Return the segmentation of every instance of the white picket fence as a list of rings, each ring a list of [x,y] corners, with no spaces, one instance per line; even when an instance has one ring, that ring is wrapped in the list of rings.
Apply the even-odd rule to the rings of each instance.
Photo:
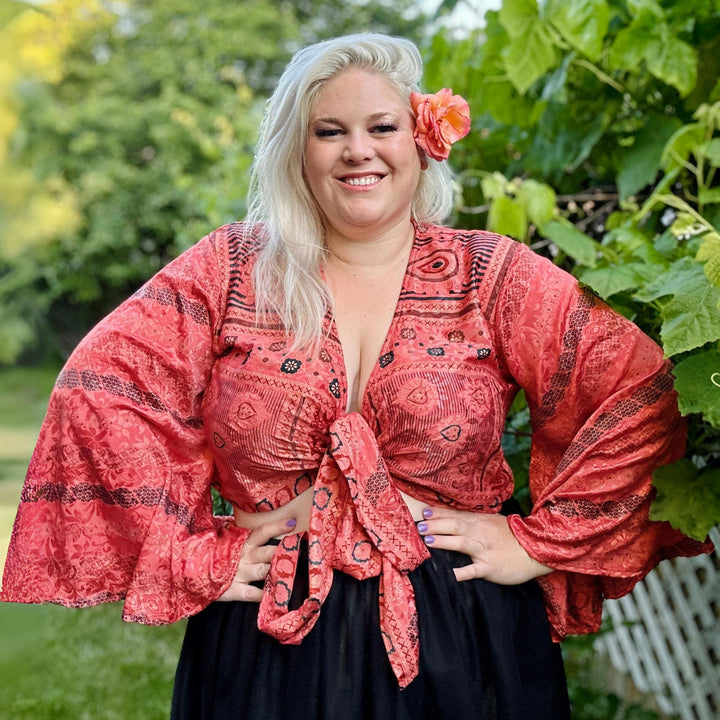
[[[625,598],[605,602],[605,616],[611,620],[612,630],[599,636],[596,642],[598,649],[606,651],[616,671],[631,677],[639,691],[654,695],[661,712],[687,720],[720,720],[720,554],[720,531],[716,528],[709,533],[717,550],[712,554],[674,561],[664,561]]]

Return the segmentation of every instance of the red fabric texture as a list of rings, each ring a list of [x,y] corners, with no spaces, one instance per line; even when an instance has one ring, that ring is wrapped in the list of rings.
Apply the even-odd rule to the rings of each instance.
[[[513,478],[500,446],[506,413],[519,388],[525,389],[534,430],[529,484],[534,505],[530,517],[510,516],[511,529],[531,556],[557,570],[540,580],[555,636],[598,628],[603,598],[624,594],[663,558],[694,555],[712,549],[648,518],[652,470],[683,455],[684,435],[668,364],[657,345],[567,275],[517,242],[489,233],[419,226],[394,318],[358,413],[345,413],[347,391],[342,349],[329,314],[322,348],[316,356],[291,350],[282,328],[256,316],[250,277],[258,245],[236,224],[218,229],[164,269],[92,331],[73,353],[58,379],[26,478],[5,569],[1,599],[20,602],[51,601],[77,607],[125,597],[124,619],[158,624],[196,613],[230,586],[248,531],[212,514],[210,485],[242,511],[273,510],[312,486],[314,498],[310,529],[310,597],[297,612],[286,608],[295,568],[297,536],[286,537],[275,556],[260,608],[259,626],[283,642],[298,642],[310,631],[337,568],[360,578],[382,574],[381,615],[389,657],[401,686],[410,682],[417,668],[417,622],[407,572],[423,561],[426,552],[398,489],[430,504],[494,513],[513,492]]]

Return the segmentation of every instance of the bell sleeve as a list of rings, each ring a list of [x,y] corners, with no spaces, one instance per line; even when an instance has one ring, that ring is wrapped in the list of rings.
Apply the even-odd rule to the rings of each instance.
[[[669,361],[664,359],[660,348],[628,320],[612,310],[589,290],[581,288],[573,277],[519,244],[498,292],[495,313],[497,340],[509,373],[525,392],[531,415],[532,441],[529,481],[533,509],[529,517],[511,516],[509,522],[516,539],[534,559],[556,570],[539,580],[556,640],[570,633],[594,632],[600,627],[603,598],[616,598],[630,591],[660,560],[676,556],[689,556],[712,550],[711,544],[693,541],[667,523],[649,521],[649,506],[655,494],[650,479],[654,469],[684,456],[685,426],[678,410]]]
[[[75,349],[57,380],[25,481],[6,560],[1,600],[17,602],[50,602],[75,607],[125,599],[123,619],[152,624],[168,623],[195,613],[217,598],[231,583],[248,531],[236,527],[230,518],[213,517],[210,487],[215,480],[213,459],[206,442],[201,405],[217,352],[218,331],[225,310],[228,281],[227,230],[219,229],[172,262],[95,327]]]

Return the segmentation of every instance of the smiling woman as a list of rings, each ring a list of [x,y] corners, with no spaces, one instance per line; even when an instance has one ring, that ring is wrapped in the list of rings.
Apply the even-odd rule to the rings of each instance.
[[[383,719],[567,720],[570,711],[558,644],[565,633],[597,630],[603,598],[625,594],[661,558],[709,550],[648,516],[653,469],[682,455],[683,432],[667,363],[658,347],[561,270],[513,240],[483,231],[458,231],[436,224],[450,208],[449,148],[470,129],[467,104],[446,88],[433,95],[420,94],[421,59],[411,42],[380,35],[353,35],[309,46],[293,57],[265,111],[253,170],[251,211],[246,221],[219,228],[165,268],[85,337],[59,376],[23,491],[4,577],[3,599],[82,606],[124,598],[124,619],[156,624],[190,617],[175,681],[172,720]],[[512,498],[513,480],[501,443],[506,414],[519,390],[524,390],[533,423],[533,452],[529,474],[534,510],[523,518]],[[234,507],[234,517],[212,516],[211,486]]]

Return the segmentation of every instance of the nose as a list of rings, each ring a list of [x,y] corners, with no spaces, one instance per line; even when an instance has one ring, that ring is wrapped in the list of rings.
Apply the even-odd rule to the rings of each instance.
[[[353,164],[364,162],[371,159],[374,155],[374,148],[371,139],[365,131],[353,131],[346,135],[346,141],[342,156],[344,161]]]

